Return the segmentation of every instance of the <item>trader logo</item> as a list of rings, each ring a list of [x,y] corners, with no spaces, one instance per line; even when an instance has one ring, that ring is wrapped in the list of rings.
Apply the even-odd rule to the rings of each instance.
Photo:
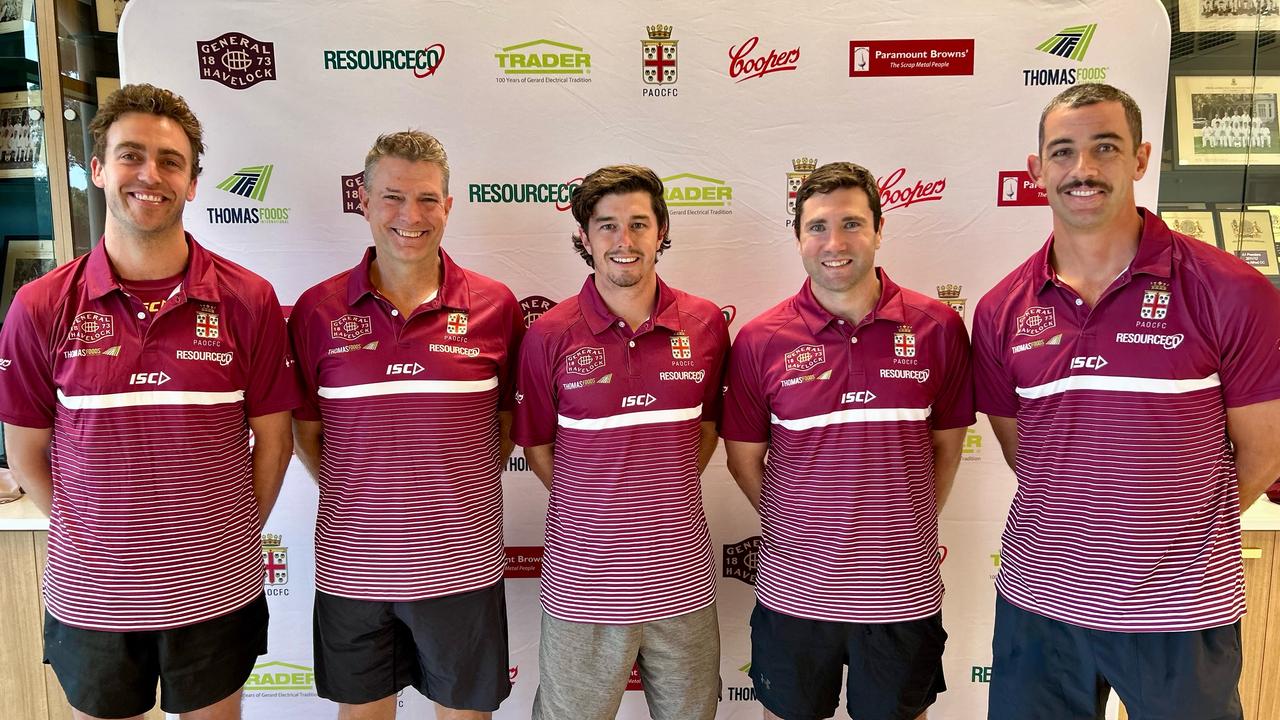
[[[818,162],[816,158],[803,157],[792,160],[793,171],[786,174],[787,180],[787,213],[790,217],[796,214],[796,200],[798,191],[806,178],[816,169]],[[791,226],[792,222],[789,218],[787,225]]]
[[[1036,183],[1028,171],[1022,170],[998,171],[998,186],[997,207],[1048,206],[1048,200],[1047,191]]]
[[[751,58],[746,57],[754,51],[759,42],[759,36],[753,36],[740,45],[729,49],[729,76],[739,83],[749,79],[760,78],[769,73],[797,70],[800,53],[799,47],[780,52],[771,48],[768,54]]]
[[[965,317],[966,303],[966,299],[961,297],[962,285],[948,283],[936,286],[937,296],[939,299],[950,307],[963,318]]]
[[[974,39],[932,39],[928,40],[850,40],[849,77],[947,76],[974,75]]]
[[[282,536],[278,534],[263,533],[261,537],[261,546],[264,565],[264,584],[269,587],[286,585],[288,581],[287,554],[287,547],[281,546]]]
[[[1036,46],[1036,50],[1079,64],[1083,63],[1098,26],[1094,23],[1063,28]],[[1024,86],[1062,86],[1088,82],[1104,82],[1109,68],[1105,66],[1092,67],[1062,66],[1027,68],[1022,70]]]
[[[372,333],[371,316],[362,316],[347,314],[331,321],[331,338],[351,342]]]
[[[566,182],[554,183],[474,183],[468,185],[468,200],[473,203],[496,203],[505,204],[548,203],[553,204],[558,211],[566,211],[570,209],[572,196],[584,178],[578,177]]]
[[[90,311],[81,313],[75,316],[67,339],[88,344],[94,344],[104,339],[114,335],[114,321],[113,316]]]
[[[759,549],[761,542],[761,536],[753,536],[735,544],[727,544],[723,546],[722,559],[722,571],[724,577],[738,579],[750,585],[755,586]]]
[[[545,83],[590,82],[591,56],[582,47],[546,39],[538,39],[504,47],[495,55],[501,73],[497,78],[498,83]]]
[[[341,176],[342,210],[344,214],[353,214],[364,215],[360,200],[360,191],[364,186],[364,171],[355,174]]]
[[[664,186],[664,196],[672,215],[712,214],[731,214],[732,210],[728,208],[733,199],[733,187],[723,180],[692,173],[681,173],[660,179]]]
[[[1056,326],[1055,309],[1050,307],[1033,306],[1024,311],[1022,315],[1017,318],[1015,336],[1020,335],[1035,336]]]
[[[896,170],[885,178],[877,179],[880,193],[883,213],[922,202],[941,200],[946,186],[946,177],[926,182],[917,179],[914,185],[900,187],[900,183],[906,174],[906,167]]]
[[[825,346],[814,344],[803,344],[786,353],[784,357],[784,367],[787,372],[805,372],[818,365],[825,363]]]
[[[261,82],[277,80],[274,52],[274,43],[259,41],[243,33],[229,32],[211,40],[197,42],[199,73],[201,79],[212,80],[234,90],[245,90]]]
[[[325,70],[376,71],[384,70],[411,71],[415,78],[426,78],[434,75],[442,64],[445,54],[445,46],[439,42],[416,49],[323,49],[323,64]]]
[[[673,26],[664,24],[646,26],[649,40],[642,40],[642,77],[645,84],[652,85],[668,85],[676,83],[678,76],[678,40],[671,40]],[[672,88],[670,95],[676,92]]]
[[[557,304],[549,299],[542,296],[533,295],[520,300],[520,307],[523,314],[526,329],[533,324],[532,323]]]
[[[605,362],[605,351],[603,347],[584,347],[569,355],[566,360],[566,372],[570,374],[587,375],[592,373],[604,366]]]
[[[261,694],[273,697],[292,697],[315,694],[314,687],[314,671],[312,667],[278,661],[269,661],[255,665],[245,683],[244,690],[246,694]]]
[[[216,185],[217,189],[260,203],[264,202],[274,169],[274,164],[241,167]],[[206,209],[210,224],[285,224],[289,222],[290,208],[268,207],[210,207]]]

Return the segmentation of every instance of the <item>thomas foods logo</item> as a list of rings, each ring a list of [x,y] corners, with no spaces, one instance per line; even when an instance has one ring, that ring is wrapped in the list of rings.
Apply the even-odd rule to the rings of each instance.
[[[1024,86],[1063,86],[1086,82],[1105,82],[1108,67],[1079,67],[1085,58],[1098,27],[1096,23],[1065,27],[1036,46],[1036,50],[1076,63],[1078,65],[1061,65],[1049,67],[1027,68],[1022,70]]]
[[[729,50],[729,76],[739,83],[773,73],[797,70],[800,54],[800,47],[782,51],[770,49],[767,54],[762,53],[751,58],[759,42],[759,36],[753,36],[738,46],[732,46]]]
[[[197,42],[199,78],[217,82],[233,90],[246,90],[261,82],[277,80],[274,52],[274,43],[259,41],[243,33],[229,32],[211,40]]]
[[[500,73],[497,77],[498,83],[538,83],[591,82],[591,55],[583,47],[546,39],[537,39],[501,48],[495,55]]]
[[[566,182],[520,183],[474,183],[468,185],[468,200],[473,203],[518,204],[553,204],[558,211],[569,211],[572,195],[580,184],[583,178],[579,177]]]
[[[416,49],[323,49],[323,66],[325,70],[336,71],[410,71],[416,79],[432,77],[439,69],[445,56],[445,46],[439,42]]]
[[[245,166],[234,172],[215,186],[221,190],[260,203],[264,202],[274,168],[274,165]],[[290,208],[249,206],[247,207],[212,207],[206,208],[210,224],[284,224],[289,222]]]
[[[936,39],[932,40],[850,40],[849,77],[865,77],[946,76],[974,75],[974,39]]]
[[[732,214],[733,187],[724,180],[692,173],[681,173],[660,179],[664,186],[664,196],[672,215],[703,215],[712,214],[723,215]]]
[[[360,190],[364,185],[364,171],[355,174],[341,176],[342,213],[364,215],[360,201]]]

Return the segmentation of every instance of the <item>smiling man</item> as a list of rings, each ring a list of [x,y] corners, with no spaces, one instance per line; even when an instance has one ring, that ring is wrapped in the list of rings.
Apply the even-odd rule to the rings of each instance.
[[[946,636],[940,619],[943,589],[939,565],[937,519],[955,478],[966,428],[974,419],[968,337],[962,319],[946,304],[898,286],[874,263],[884,227],[878,187],[869,170],[839,161],[815,169],[796,192],[796,230],[800,258],[809,277],[800,291],[743,326],[733,346],[722,425],[731,473],[761,517],[762,539],[756,580],[757,604],[752,616],[752,679],[766,719],[809,720],[831,717],[838,706],[842,673],[848,665],[847,707],[851,717],[867,720],[911,720],[921,716],[945,688],[941,659]]]
[[[304,387],[303,405],[294,413],[298,455],[321,486],[316,535],[316,588],[314,639],[318,694],[339,703],[341,720],[381,720],[395,717],[397,692],[410,684],[435,703],[439,720],[486,719],[510,693],[505,597],[501,470],[512,447],[509,441],[512,361],[525,326],[517,302],[506,285],[458,266],[440,247],[451,208],[448,159],[438,139],[417,130],[381,135],[367,155],[361,205],[375,244],[358,265],[303,292],[291,315],[290,330]]]
[[[572,212],[579,226],[573,246],[593,270],[577,296],[564,301],[534,321],[521,352],[514,434],[534,472],[550,490],[541,591],[543,612],[535,718],[550,720],[611,720],[616,714],[633,665],[638,664],[652,718],[659,720],[709,720],[715,715],[719,690],[719,634],[714,602],[715,574],[699,479],[717,443],[721,373],[728,345],[727,325],[717,305],[667,286],[655,272],[658,257],[670,246],[668,216],[661,180],[647,167],[623,165],[602,168],[587,176],[572,197]]]
[[[999,572],[989,717],[995,720],[1092,720],[1100,717],[1113,687],[1135,718],[1241,719],[1237,687],[1241,666],[1239,620],[1245,610],[1239,515],[1280,473],[1280,293],[1258,272],[1237,258],[1170,229],[1151,211],[1135,206],[1134,185],[1147,171],[1152,146],[1142,141],[1141,113],[1130,95],[1107,85],[1082,83],[1054,97],[1041,115],[1039,152],[1028,157],[1031,174],[1048,193],[1054,231],[1042,248],[989,292],[977,307],[973,334],[978,408],[987,414],[1018,484],[1003,538]]]
[[[183,206],[194,198],[203,147],[201,126],[181,97],[149,85],[128,85],[108,97],[93,119],[92,181],[105,192],[108,211],[103,238],[91,252],[22,287],[7,314],[0,342],[0,405],[10,466],[34,503],[50,515],[49,554],[44,580],[46,661],[51,664],[78,719],[139,717],[153,706],[158,681],[164,711],[202,720],[239,719],[240,690],[268,639],[260,530],[275,501],[290,454],[289,412],[298,401],[283,318],[276,296],[265,280],[205,250],[182,227]]]

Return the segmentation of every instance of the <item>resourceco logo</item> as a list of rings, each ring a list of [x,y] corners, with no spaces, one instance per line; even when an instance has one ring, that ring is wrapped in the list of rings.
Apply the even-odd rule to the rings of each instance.
[[[267,164],[240,168],[215,186],[220,190],[261,203],[265,201],[267,191],[273,171],[274,165]],[[289,222],[290,208],[270,207],[206,207],[210,224],[284,224]]]
[[[1098,26],[1096,23],[1063,28],[1036,46],[1036,50],[1078,63],[1083,63]],[[1108,67],[1059,67],[1026,68],[1022,70],[1024,86],[1058,86],[1071,85],[1083,82],[1105,82]]]
[[[243,33],[229,32],[211,40],[197,42],[199,73],[201,79],[212,80],[234,90],[245,90],[261,82],[277,79],[274,52],[274,43],[259,41]]]
[[[323,64],[325,70],[351,71],[410,70],[416,78],[425,78],[434,75],[442,64],[445,54],[445,46],[439,42],[417,49],[323,49]]]
[[[732,210],[728,208],[733,198],[733,188],[723,180],[693,173],[681,173],[660,179],[664,186],[664,197],[669,208],[674,208],[670,214],[731,214]]]
[[[360,201],[360,189],[364,187],[364,172],[360,171],[354,175],[341,175],[342,212],[364,216]]]
[[[583,47],[546,39],[538,39],[504,47],[494,55],[501,73],[497,78],[498,83],[509,83],[590,82],[591,56]]]
[[[244,686],[245,693],[263,697],[287,697],[307,695],[314,695],[314,671],[311,667],[279,661],[270,661],[255,665]]]
[[[468,198],[470,202],[479,203],[523,204],[530,203],[553,203],[558,211],[565,211],[569,209],[572,195],[580,184],[583,178],[579,177],[565,182],[555,183],[475,183],[468,185]]]

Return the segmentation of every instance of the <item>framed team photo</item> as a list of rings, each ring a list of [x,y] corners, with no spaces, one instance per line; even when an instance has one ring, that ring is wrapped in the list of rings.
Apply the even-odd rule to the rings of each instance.
[[[1280,28],[1280,0],[1178,0],[1179,32],[1255,31],[1274,31]]]
[[[1254,210],[1218,210],[1218,218],[1223,232],[1224,250],[1237,256],[1269,278],[1280,278],[1280,265],[1277,261],[1277,255],[1271,215],[1266,211]]]
[[[1280,165],[1280,123],[1277,118],[1280,95],[1280,76],[1180,76],[1175,78],[1175,103],[1177,162],[1182,166],[1241,165]]]
[[[34,0],[0,0],[0,34],[12,32],[22,31],[25,24],[33,21]]]
[[[10,236],[5,238],[3,253],[3,276],[0,285],[0,321],[6,316],[14,295],[21,286],[44,275],[56,266],[53,240],[29,236]]]
[[[43,110],[39,91],[0,93],[0,178],[44,176],[47,171],[45,167]]]
[[[1159,213],[1161,217],[1172,230],[1190,236],[1215,247],[1221,247],[1212,212],[1204,211],[1164,210]]]
[[[118,32],[119,21],[128,0],[94,0],[98,27],[101,32]]]

